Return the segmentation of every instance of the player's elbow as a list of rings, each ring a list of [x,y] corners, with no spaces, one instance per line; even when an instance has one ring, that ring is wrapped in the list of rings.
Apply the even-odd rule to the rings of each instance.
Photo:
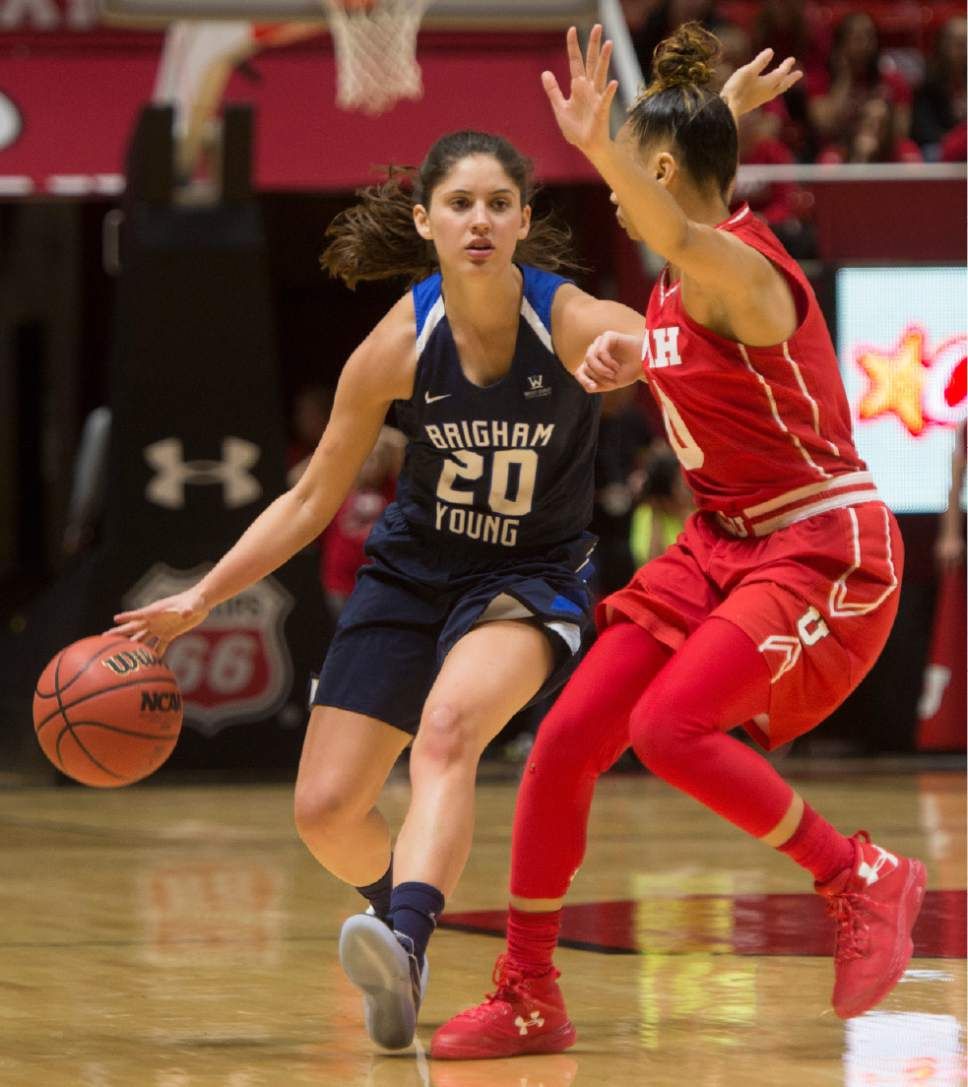
[[[308,485],[305,477],[309,474],[305,472],[299,481],[282,496],[281,501],[287,507],[285,516],[291,523],[298,524],[302,527],[301,535],[305,536],[308,541],[316,538],[326,528],[328,517],[319,488]]]

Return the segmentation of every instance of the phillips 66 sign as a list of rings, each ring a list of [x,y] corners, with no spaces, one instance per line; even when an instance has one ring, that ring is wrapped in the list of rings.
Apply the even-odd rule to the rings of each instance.
[[[183,698],[186,723],[211,736],[226,726],[272,716],[285,702],[292,683],[292,660],[283,636],[284,620],[293,607],[293,598],[271,575],[213,609],[204,622],[174,641],[165,655],[165,662],[176,675]],[[124,597],[125,609],[139,607],[192,586],[211,568],[206,564],[184,572],[161,563],[154,565]]]

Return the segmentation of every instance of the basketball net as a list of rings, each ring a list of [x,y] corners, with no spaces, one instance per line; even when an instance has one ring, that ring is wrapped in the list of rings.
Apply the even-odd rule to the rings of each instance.
[[[423,92],[421,72],[416,56],[417,37],[422,17],[431,0],[322,0],[328,16],[337,64],[337,104],[344,109],[357,109],[375,116],[384,113],[402,99],[419,99]]]

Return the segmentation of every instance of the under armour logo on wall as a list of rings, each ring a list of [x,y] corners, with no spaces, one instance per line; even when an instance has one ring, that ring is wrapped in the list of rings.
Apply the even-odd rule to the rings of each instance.
[[[146,486],[146,499],[155,504],[172,510],[185,507],[185,484],[206,485],[221,484],[225,506],[235,508],[253,502],[261,496],[263,487],[249,471],[259,460],[262,451],[256,444],[237,437],[225,437],[222,441],[222,460],[200,459],[185,461],[183,442],[174,437],[157,441],[143,449],[146,462],[157,472]]]

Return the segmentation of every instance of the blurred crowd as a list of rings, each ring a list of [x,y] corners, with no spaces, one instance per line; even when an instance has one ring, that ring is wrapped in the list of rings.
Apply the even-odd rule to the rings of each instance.
[[[646,81],[655,45],[682,23],[694,19],[709,27],[723,42],[722,79],[766,47],[774,48],[777,61],[793,54],[805,76],[785,97],[744,118],[740,132],[740,162],[749,165],[858,163],[963,162],[966,156],[966,24],[964,4],[943,0],[742,0],[622,0]],[[747,184],[737,195],[766,220],[796,257],[812,256],[806,227],[810,198],[794,183]]]

